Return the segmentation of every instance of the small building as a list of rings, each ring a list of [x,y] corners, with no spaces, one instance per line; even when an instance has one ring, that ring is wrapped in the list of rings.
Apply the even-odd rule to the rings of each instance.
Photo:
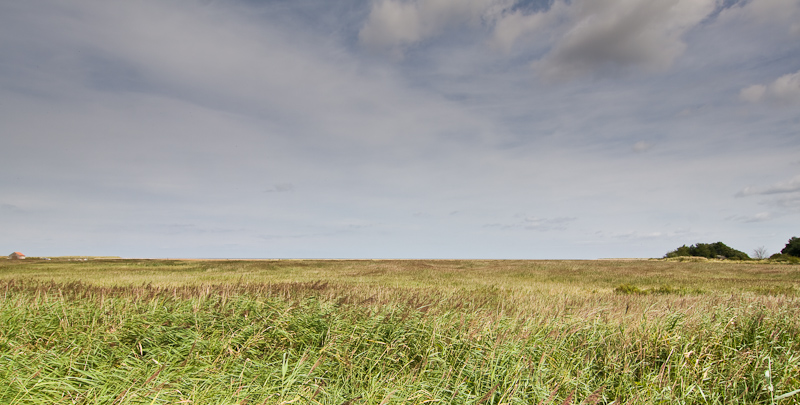
[[[25,259],[25,255],[19,252],[14,252],[8,256],[8,259],[15,260],[21,259]]]

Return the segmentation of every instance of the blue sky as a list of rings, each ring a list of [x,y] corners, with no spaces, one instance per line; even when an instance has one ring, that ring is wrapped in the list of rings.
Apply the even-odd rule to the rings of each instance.
[[[683,244],[722,242],[749,253],[761,245],[774,254],[800,229],[800,0],[593,0],[513,1],[509,0],[151,1],[32,0],[0,2],[0,247],[36,256],[79,254],[136,257],[337,258],[458,258],[587,259],[609,257],[658,257]]]

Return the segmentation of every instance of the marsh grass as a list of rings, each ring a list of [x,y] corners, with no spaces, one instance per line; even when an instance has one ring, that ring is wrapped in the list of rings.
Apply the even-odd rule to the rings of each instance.
[[[700,289],[690,289],[683,287],[677,288],[667,285],[662,285],[658,287],[646,289],[642,289],[634,285],[628,284],[621,284],[614,289],[615,293],[627,295],[632,294],[644,295],[651,294],[675,294],[679,295],[698,294],[702,294],[705,292]],[[759,291],[768,294],[779,291],[782,293],[792,293],[794,289],[790,288],[766,289],[757,290]]]
[[[711,268],[697,276],[698,263],[394,261],[294,261],[258,262],[110,261],[101,263],[14,263],[1,269],[0,280],[0,404],[146,404],[169,403],[218,404],[341,404],[351,400],[353,404],[516,404],[799,403],[800,380],[800,309],[792,266],[740,266]],[[614,292],[623,283],[648,293]]]

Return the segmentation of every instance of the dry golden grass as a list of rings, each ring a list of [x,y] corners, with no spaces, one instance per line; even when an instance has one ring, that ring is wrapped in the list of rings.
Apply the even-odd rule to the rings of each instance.
[[[249,261],[109,260],[80,262],[0,262],[0,384],[0,402],[12,404],[65,403],[263,403],[370,404],[475,403],[496,404],[529,403],[653,403],[798,403],[800,385],[800,266],[744,262],[610,261],[312,260]]]

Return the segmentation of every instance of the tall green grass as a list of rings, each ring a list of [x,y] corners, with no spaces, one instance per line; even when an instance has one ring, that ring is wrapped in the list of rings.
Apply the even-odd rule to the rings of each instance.
[[[105,272],[120,272],[112,267],[50,267],[44,272],[36,263],[4,268],[0,282],[0,404],[800,404],[800,302],[792,286],[795,275],[778,272],[772,267],[748,267],[747,280],[759,279],[755,285],[780,287],[758,291],[746,282],[725,281],[716,289],[714,280],[731,269],[721,269],[696,284],[631,276],[630,265],[600,263],[444,262],[321,262],[320,269],[301,262],[292,265],[268,263],[260,271],[258,262],[146,262],[149,268],[138,263],[115,264],[147,272],[157,283],[142,283],[136,276],[120,277],[114,284]],[[587,272],[592,263],[604,272],[592,281],[576,282],[576,273]],[[84,268],[84,282],[71,279],[70,270]],[[616,286],[629,285],[644,293],[622,291]],[[193,280],[215,272],[220,279]],[[187,282],[168,281],[164,273]],[[550,269],[548,280],[539,266]]]

